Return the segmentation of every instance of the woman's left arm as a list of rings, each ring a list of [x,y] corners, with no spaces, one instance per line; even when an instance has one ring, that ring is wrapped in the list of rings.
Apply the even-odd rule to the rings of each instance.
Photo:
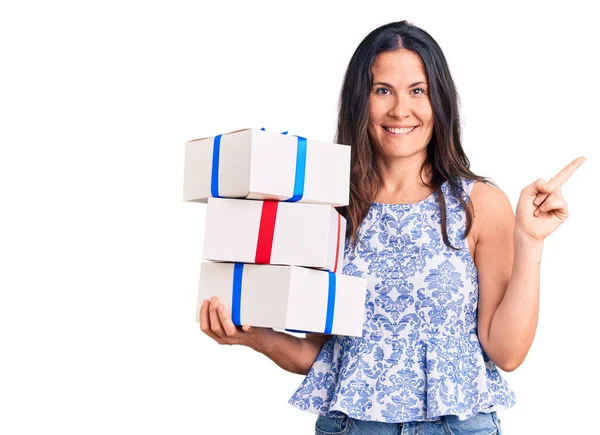
[[[483,350],[497,366],[505,371],[513,371],[523,362],[532,344],[537,326],[539,309],[540,265],[544,239],[568,218],[568,209],[560,188],[569,177],[586,159],[580,158],[575,160],[548,182],[540,179],[523,189],[514,216],[508,198],[501,190],[482,183],[476,183],[471,193],[471,199],[475,213],[473,224],[474,259],[479,275],[478,334]]]

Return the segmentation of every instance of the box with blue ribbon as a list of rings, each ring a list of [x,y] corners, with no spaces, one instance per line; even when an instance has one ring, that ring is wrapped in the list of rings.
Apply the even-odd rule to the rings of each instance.
[[[342,268],[345,243],[346,220],[330,205],[269,201],[208,198],[205,226],[203,258],[207,260],[246,263],[292,265],[323,269],[336,273]]]
[[[236,263],[203,262],[201,266],[201,276],[195,320],[199,321],[199,311],[202,301],[216,295],[231,315],[233,323],[239,326],[246,324],[255,326],[297,331],[362,337],[365,312],[366,279],[319,270],[301,267],[280,265],[263,265]]]
[[[229,133],[187,142],[185,146],[184,185],[183,200],[206,203],[209,197],[268,200],[328,204],[336,207],[348,205],[349,197],[350,163],[350,146],[324,142],[302,137],[254,129],[245,129]]]

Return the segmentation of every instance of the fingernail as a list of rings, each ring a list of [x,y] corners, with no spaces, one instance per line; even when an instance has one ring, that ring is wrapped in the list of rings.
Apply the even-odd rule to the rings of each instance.
[[[219,310],[220,312],[224,312],[224,305],[220,305]]]
[[[541,201],[541,199],[542,198],[538,197],[534,200],[534,204],[537,205],[539,205]]]
[[[534,216],[537,216],[535,217],[539,216],[540,212],[539,210],[535,210],[534,212]]]

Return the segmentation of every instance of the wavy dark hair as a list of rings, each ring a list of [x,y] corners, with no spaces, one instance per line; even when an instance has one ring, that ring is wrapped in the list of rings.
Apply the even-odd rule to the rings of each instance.
[[[452,249],[457,249],[449,241],[447,229],[446,206],[441,186],[447,180],[452,195],[463,205],[467,217],[465,239],[471,230],[473,218],[472,203],[463,199],[461,177],[493,184],[487,178],[476,175],[470,170],[470,163],[461,145],[458,95],[444,55],[438,44],[428,33],[406,21],[388,23],[372,31],[358,46],[351,59],[346,71],[340,97],[336,143],[351,145],[350,199],[349,206],[337,208],[347,218],[347,235],[352,245],[356,246],[358,229],[376,196],[381,181],[374,164],[373,150],[368,133],[369,100],[373,81],[372,66],[377,55],[383,52],[404,48],[417,54],[423,62],[429,87],[429,97],[433,109],[434,127],[431,139],[427,146],[427,157],[421,168],[421,180],[435,191],[441,210],[442,232],[444,243]],[[431,172],[431,185],[422,180],[424,169]]]

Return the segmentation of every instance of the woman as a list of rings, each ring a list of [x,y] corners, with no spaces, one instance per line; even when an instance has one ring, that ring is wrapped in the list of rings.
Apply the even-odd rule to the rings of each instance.
[[[340,210],[349,221],[343,273],[367,278],[366,318],[362,338],[307,334],[304,339],[264,328],[235,327],[217,298],[202,303],[200,329],[221,344],[243,344],[265,354],[286,371],[307,375],[289,403],[318,415],[316,433],[404,433],[441,433],[482,434],[501,433],[496,411],[514,405],[514,395],[496,367],[511,372],[523,362],[532,344],[538,319],[540,262],[544,238],[553,232],[569,215],[560,187],[585,159],[579,157],[548,182],[540,179],[522,190],[515,215],[505,194],[488,180],[472,173],[461,145],[457,94],[446,61],[438,44],[423,30],[404,21],[376,28],[359,45],[348,66],[341,94],[337,142],[352,145],[350,206]]]

